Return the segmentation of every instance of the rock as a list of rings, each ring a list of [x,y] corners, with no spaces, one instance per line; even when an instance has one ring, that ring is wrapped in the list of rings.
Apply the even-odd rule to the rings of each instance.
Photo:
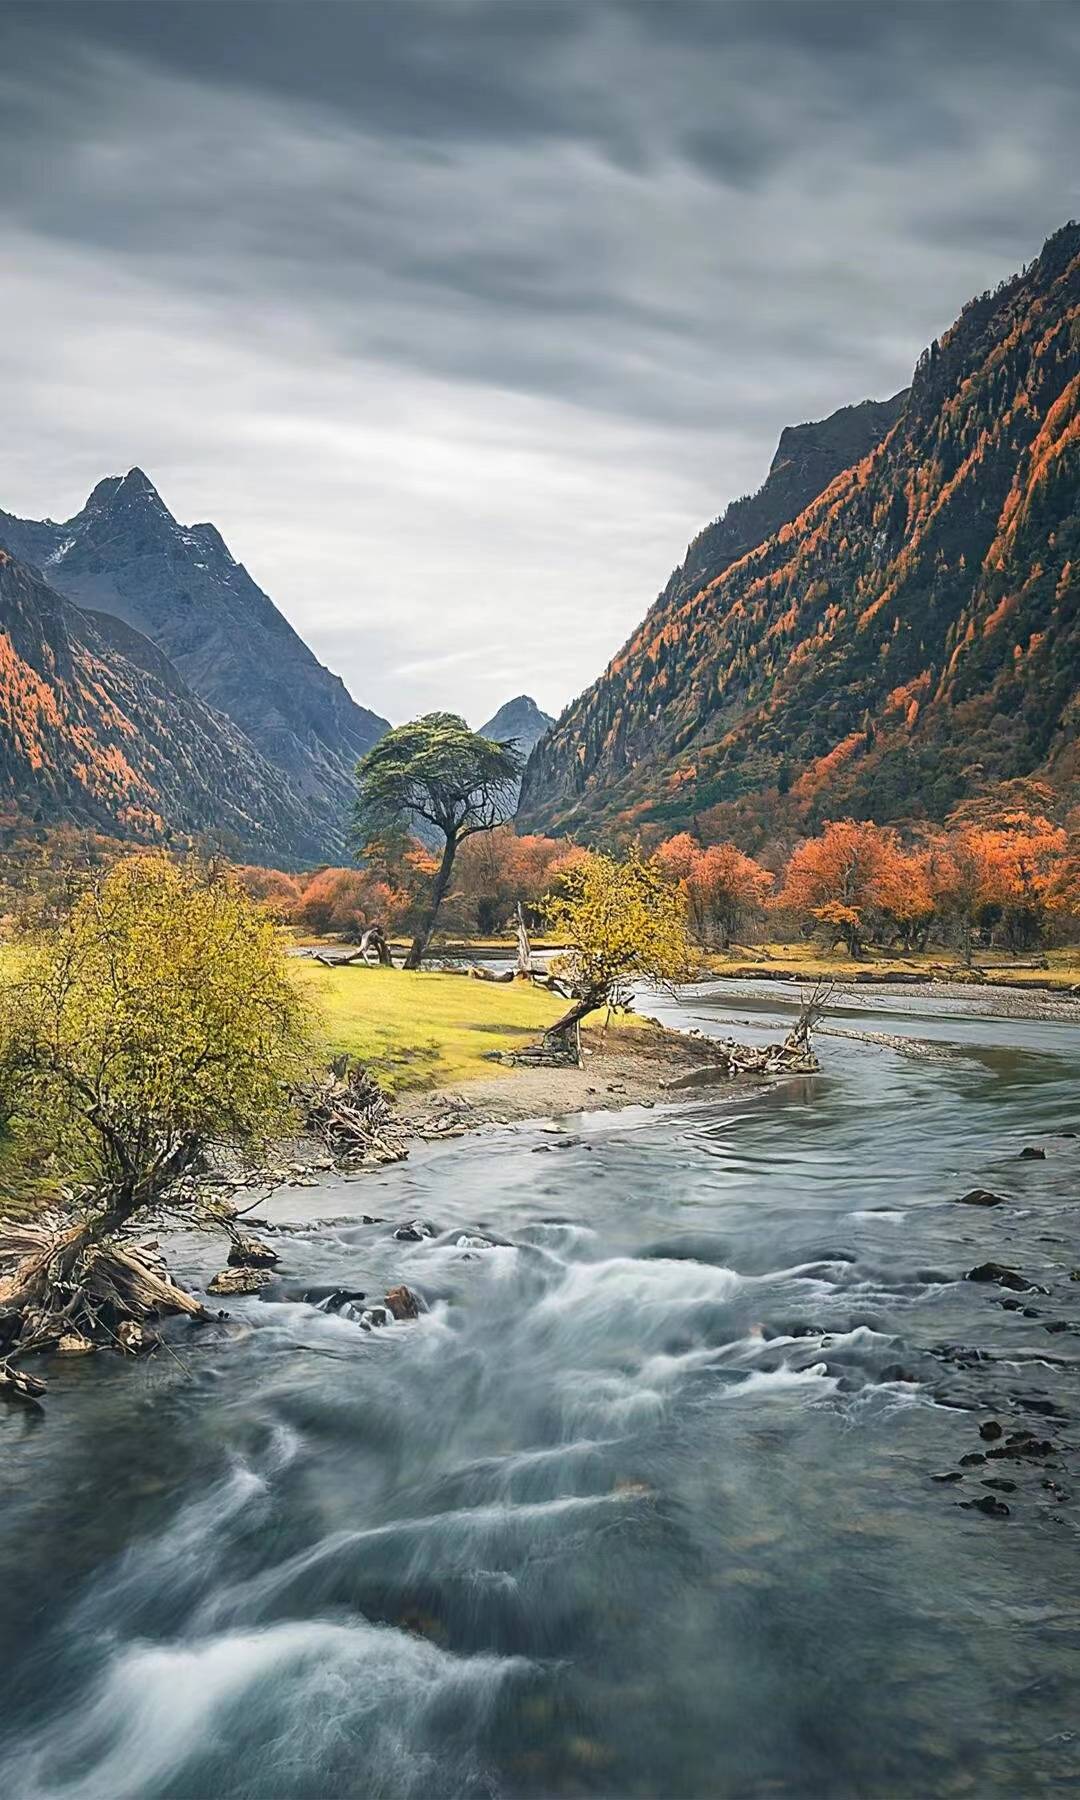
[[[414,1220],[400,1224],[393,1233],[395,1240],[411,1242],[419,1242],[431,1238],[435,1235],[431,1227],[421,1220]]]
[[[947,1472],[934,1474],[930,1477],[934,1482],[948,1484],[952,1484],[962,1482],[965,1477],[958,1471],[951,1471]]]
[[[976,1510],[987,1516],[996,1517],[1005,1517],[1010,1516],[1010,1507],[991,1494],[986,1494],[965,1502],[957,1503],[965,1509],[970,1510]]]
[[[382,1305],[377,1305],[365,1309],[361,1314],[357,1322],[363,1330],[368,1330],[389,1326],[393,1321],[393,1317],[387,1307]]]
[[[493,1241],[481,1235],[462,1233],[455,1239],[455,1247],[464,1250],[484,1250],[496,1247]]]
[[[965,1279],[973,1282],[993,1283],[1017,1292],[1047,1292],[1017,1272],[995,1262],[987,1262],[967,1272]]]
[[[208,1285],[206,1292],[217,1295],[243,1295],[255,1293],[271,1283],[274,1278],[269,1270],[246,1267],[226,1268],[215,1275]]]
[[[227,1261],[229,1265],[253,1268],[274,1266],[280,1259],[276,1252],[257,1238],[237,1234],[234,1238],[228,1254]]]
[[[385,1296],[385,1305],[396,1321],[410,1321],[418,1318],[420,1309],[418,1299],[406,1285],[402,1284],[389,1288]]]
[[[1018,1483],[1004,1478],[983,1478],[982,1485],[995,1491],[1010,1492],[1016,1492]],[[1052,1483],[1043,1485],[1053,1485]]]
[[[981,1207],[992,1207],[1008,1203],[1003,1197],[983,1188],[974,1188],[959,1198],[956,1203],[965,1205]]]
[[[1070,1331],[1072,1329],[1069,1323],[1063,1320],[1057,1320],[1049,1323],[1044,1326],[1044,1330],[1051,1334],[1058,1334]]]
[[[94,1353],[97,1347],[91,1340],[78,1333],[65,1333],[59,1340],[56,1347],[58,1353],[72,1355],[82,1355]]]
[[[161,1341],[157,1335],[148,1331],[137,1320],[127,1319],[121,1321],[117,1328],[116,1337],[118,1346],[124,1354],[144,1354],[157,1348]]]
[[[984,1441],[996,1441],[1004,1436],[1003,1427],[995,1420],[989,1420],[980,1425],[979,1434]]]
[[[347,1304],[360,1304],[366,1300],[366,1292],[359,1290],[347,1290],[336,1288],[325,1294],[318,1295],[314,1292],[305,1293],[304,1297],[321,1310],[328,1313],[337,1313]]]
[[[961,1468],[978,1466],[986,1462],[986,1457],[985,1453],[973,1452],[963,1456],[960,1460],[960,1464]]]
[[[549,1144],[540,1144],[533,1147],[532,1153],[550,1153],[552,1148]]]
[[[1035,1438],[1033,1434],[1028,1432],[1017,1432],[1009,1435],[1004,1442],[988,1453],[988,1458],[994,1460],[1007,1460],[1042,1459],[1053,1454],[1054,1446],[1050,1440],[1042,1440]]]
[[[1019,1160],[1045,1160],[1047,1154],[1045,1149],[1041,1147],[1026,1146],[1019,1153]]]

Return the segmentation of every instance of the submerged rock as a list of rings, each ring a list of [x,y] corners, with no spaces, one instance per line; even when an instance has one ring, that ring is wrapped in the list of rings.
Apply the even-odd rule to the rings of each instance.
[[[995,1441],[1001,1438],[1004,1434],[1003,1428],[997,1420],[989,1420],[980,1425],[979,1434],[984,1441]]]
[[[1016,1271],[992,1261],[979,1265],[966,1273],[965,1280],[982,1283],[993,1283],[1017,1292],[1033,1292],[1044,1293],[1048,1292]]]
[[[364,1309],[357,1321],[361,1328],[368,1331],[390,1325],[393,1321],[393,1316],[385,1305],[375,1305]]]
[[[981,1207],[993,1207],[1008,1203],[1003,1197],[983,1188],[975,1188],[958,1198],[957,1204]]]
[[[987,1516],[994,1517],[1010,1517],[1010,1509],[1007,1504],[999,1500],[993,1494],[986,1494],[965,1502],[957,1503],[965,1509],[970,1510],[976,1510]]]
[[[1040,1147],[1026,1146],[1019,1152],[1019,1160],[1045,1160],[1047,1155],[1045,1148]]]
[[[278,1253],[258,1239],[253,1237],[237,1234],[234,1238],[228,1253],[227,1262],[232,1266],[257,1268],[274,1266],[279,1260]]]
[[[271,1283],[274,1278],[269,1270],[246,1266],[223,1269],[216,1274],[208,1285],[206,1292],[217,1295],[243,1295],[255,1293]]]
[[[147,1330],[144,1326],[134,1319],[124,1319],[117,1328],[116,1336],[118,1347],[123,1353],[135,1355],[147,1353],[159,1347],[161,1340],[156,1334]]]

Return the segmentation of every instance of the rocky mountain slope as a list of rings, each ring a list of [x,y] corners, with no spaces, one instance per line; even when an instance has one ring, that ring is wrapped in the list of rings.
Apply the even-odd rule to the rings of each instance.
[[[355,703],[339,678],[326,669],[230,552],[214,525],[180,526],[142,470],[100,481],[81,511],[63,524],[20,520],[0,511],[0,542],[16,557],[39,568],[51,586],[81,607],[115,615],[159,646],[191,689],[239,726],[254,748],[283,775],[312,818],[312,836],[329,852],[339,850],[352,795],[354,763],[388,730],[387,722]]]
[[[784,809],[806,824],[848,812],[885,819],[937,816],[986,781],[1043,770],[1070,773],[1080,712],[1080,226],[1058,231],[1028,270],[968,304],[956,324],[922,356],[893,428],[763,541],[714,574],[694,555],[599,681],[571,706],[533,753],[525,778],[519,819],[525,828],[587,829],[598,822],[679,821],[725,802]]]
[[[311,861],[322,852],[310,815],[286,779],[257,752],[241,730],[192,691],[157,647],[126,623],[110,615],[79,609],[48,586],[38,573],[0,549],[0,805],[5,815],[68,821],[125,836],[206,835],[228,851],[252,859]]]

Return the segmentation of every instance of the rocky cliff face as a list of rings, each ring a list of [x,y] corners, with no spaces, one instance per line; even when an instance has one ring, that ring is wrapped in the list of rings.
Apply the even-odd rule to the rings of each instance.
[[[0,802],[5,813],[87,825],[115,834],[156,841],[168,835],[206,835],[229,852],[255,860],[304,862],[320,856],[321,847],[309,814],[285,778],[258,753],[242,732],[190,689],[161,650],[127,624],[107,614],[80,610],[49,587],[39,574],[0,549]]]
[[[951,330],[924,354],[892,428],[771,534],[710,577],[707,558],[691,556],[627,646],[538,746],[526,772],[519,816],[527,828],[586,828],[599,821],[684,821],[717,804],[751,802],[766,811],[779,800],[808,825],[850,811],[883,819],[937,816],[986,780],[1068,768],[1080,713],[1080,227],[1071,224],[1054,236],[1028,271],[969,304]],[[709,556],[737,548],[715,538]]]
[[[311,816],[313,836],[328,854],[340,850],[352,795],[354,763],[388,730],[387,722],[355,703],[339,678],[323,667],[280,612],[232,556],[214,525],[180,526],[142,470],[135,469],[99,483],[80,512],[63,524],[20,520],[0,512],[0,541],[18,558],[39,568],[50,585],[81,607],[117,616],[159,647],[193,691],[232,720],[267,761],[280,771]]]

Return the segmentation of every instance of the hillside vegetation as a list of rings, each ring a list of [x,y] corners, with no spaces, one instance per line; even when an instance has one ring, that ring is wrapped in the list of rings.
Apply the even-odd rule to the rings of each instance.
[[[958,801],[992,781],[1044,771],[1069,788],[1077,779],[1080,559],[1080,226],[1057,232],[1031,268],[968,306],[952,329],[922,356],[896,423],[879,446],[841,472],[799,515],[690,595],[677,583],[592,688],[570,707],[535,751],[525,775],[520,817],[524,829],[594,830],[599,822],[685,821],[717,807],[721,828],[737,820],[744,840],[778,817],[799,830],[848,813],[881,821],[944,816]]]

